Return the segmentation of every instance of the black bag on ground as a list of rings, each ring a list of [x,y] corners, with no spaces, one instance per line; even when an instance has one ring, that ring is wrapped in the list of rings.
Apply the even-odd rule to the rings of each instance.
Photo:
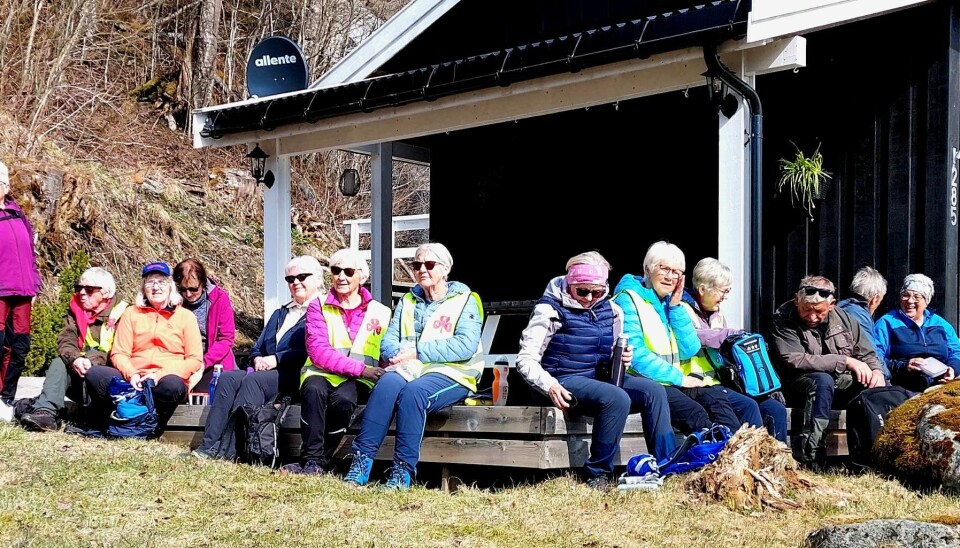
[[[873,444],[880,430],[884,425],[889,412],[912,397],[913,393],[900,386],[884,386],[866,389],[850,401],[847,407],[846,424],[849,453],[855,463],[865,465],[872,465],[873,461],[871,452]]]
[[[233,420],[237,431],[237,448],[239,460],[246,463],[268,466],[274,469],[279,463],[279,443],[281,424],[291,403],[291,398],[286,396],[276,403],[270,403],[259,406],[245,405],[236,410]]]

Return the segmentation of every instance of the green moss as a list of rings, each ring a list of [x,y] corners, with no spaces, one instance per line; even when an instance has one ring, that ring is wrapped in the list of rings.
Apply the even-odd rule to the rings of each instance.
[[[53,302],[40,302],[33,307],[31,321],[31,348],[26,360],[24,375],[35,375],[43,370],[51,360],[57,357],[57,350],[56,339],[64,323],[64,317],[68,309],[70,300],[73,294],[70,290],[78,282],[81,275],[89,266],[89,255],[82,250],[76,253],[58,277],[59,285],[61,289],[58,299]]]
[[[905,473],[918,478],[930,477],[929,460],[920,453],[920,441],[917,435],[917,427],[926,409],[934,405],[942,405],[946,410],[936,415],[930,420],[931,424],[956,432],[960,432],[960,381],[954,381],[935,391],[918,396],[906,402],[891,412],[874,445],[873,451],[881,466],[891,472]],[[948,456],[953,444],[948,442],[941,448]]]

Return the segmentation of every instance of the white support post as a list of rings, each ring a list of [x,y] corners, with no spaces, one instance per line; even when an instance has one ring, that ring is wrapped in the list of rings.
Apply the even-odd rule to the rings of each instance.
[[[751,301],[752,287],[750,255],[751,244],[750,223],[750,200],[751,184],[749,180],[750,154],[747,132],[750,125],[750,114],[747,102],[741,99],[738,111],[729,119],[719,115],[719,151],[718,188],[719,192],[718,215],[718,259],[732,269],[734,280],[732,288],[733,298],[723,304],[723,313],[731,327],[746,327],[746,319],[751,317]],[[743,55],[739,54],[739,63],[726,66],[743,78]],[[743,80],[753,87],[755,78],[751,75]]]
[[[393,233],[392,210],[393,205],[392,184],[393,145],[391,141],[377,144],[371,156],[372,168],[372,186],[371,247],[372,269],[371,282],[373,298],[389,307],[392,303],[393,269]]]
[[[291,257],[292,250],[291,227],[291,175],[290,160],[288,156],[277,156],[276,140],[260,143],[262,149],[270,155],[266,162],[266,169],[275,173],[275,182],[273,188],[265,189],[264,196],[264,322],[281,305],[290,300],[290,294],[287,285],[283,279],[285,266]]]

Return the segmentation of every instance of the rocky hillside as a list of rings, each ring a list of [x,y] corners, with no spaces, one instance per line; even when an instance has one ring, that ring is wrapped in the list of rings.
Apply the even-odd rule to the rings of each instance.
[[[230,293],[237,309],[241,344],[249,344],[262,327],[262,188],[251,180],[240,147],[199,151],[191,148],[187,113],[193,108],[245,98],[245,54],[264,36],[280,34],[297,39],[310,59],[314,75],[322,72],[405,3],[396,1],[281,0],[225,2],[221,0],[70,0],[53,4],[13,0],[0,6],[0,154],[11,170],[12,195],[27,211],[36,228],[44,289],[37,306],[54,303],[61,289],[59,275],[81,249],[90,255],[90,264],[105,267],[116,275],[123,295],[133,295],[142,263],[160,259],[173,264],[187,257],[198,257]],[[341,151],[296,158],[293,163],[293,237],[296,253],[312,253],[323,261],[331,252],[345,245],[342,224],[347,219],[370,216],[369,186],[356,198],[343,198],[334,185],[344,167],[355,167],[369,176],[367,158]],[[397,214],[426,212],[428,205],[419,201],[428,187],[426,169],[400,165],[395,169]],[[210,90],[198,92],[198,82],[208,82]],[[206,72],[197,67],[211,60]]]

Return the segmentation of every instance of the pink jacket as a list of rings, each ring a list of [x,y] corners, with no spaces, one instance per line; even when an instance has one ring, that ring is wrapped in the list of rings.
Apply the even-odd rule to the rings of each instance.
[[[235,340],[235,315],[228,293],[215,285],[207,291],[210,302],[210,309],[208,313],[206,329],[207,335],[207,351],[204,357],[204,368],[209,368],[218,362],[224,365],[223,371],[233,370],[237,368],[233,348]]]
[[[314,299],[309,306],[306,315],[306,344],[309,357],[315,367],[328,372],[348,377],[359,377],[363,372],[365,366],[363,362],[345,356],[336,350],[330,345],[327,325],[322,312],[320,299]],[[350,325],[347,326],[351,340],[355,338],[362,324],[363,317],[368,304],[372,300],[372,296],[366,288],[361,287],[359,291],[361,298],[361,303],[356,312],[350,318]],[[333,289],[331,289],[324,304],[341,307]]]

